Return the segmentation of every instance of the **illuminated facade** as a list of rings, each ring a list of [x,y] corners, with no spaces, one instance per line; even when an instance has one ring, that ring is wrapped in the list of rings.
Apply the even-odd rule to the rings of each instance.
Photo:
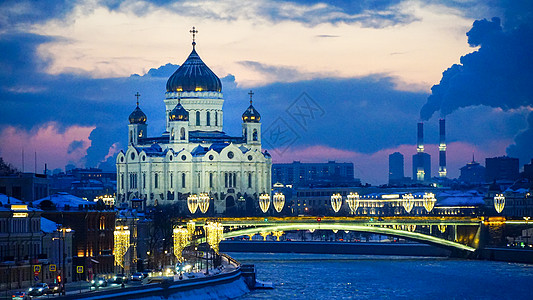
[[[232,137],[223,132],[223,102],[222,86],[219,79],[200,58],[193,43],[193,49],[188,58],[167,81],[164,103],[166,116],[165,131],[160,137],[148,137],[147,118],[138,105],[129,117],[129,145],[127,151],[121,151],[117,157],[117,203],[127,203],[133,199],[142,199],[145,206],[177,204],[182,212],[189,213],[189,209],[196,209],[201,201],[187,198],[192,195],[207,194],[211,203],[199,206],[200,210],[208,209],[216,214],[232,213],[250,207],[256,207],[261,193],[270,193],[271,181],[271,157],[267,152],[262,150],[260,115],[252,104],[252,92],[250,92],[250,104],[242,116],[242,136]]]

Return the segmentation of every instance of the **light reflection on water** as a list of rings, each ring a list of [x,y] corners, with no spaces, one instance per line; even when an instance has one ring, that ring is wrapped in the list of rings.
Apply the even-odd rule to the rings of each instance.
[[[398,298],[412,299],[533,299],[531,290],[533,282],[533,265],[512,263],[423,257],[340,255],[306,254],[240,253],[228,253],[244,264],[256,264],[257,279],[274,282],[275,290],[257,290],[238,299],[354,299]]]

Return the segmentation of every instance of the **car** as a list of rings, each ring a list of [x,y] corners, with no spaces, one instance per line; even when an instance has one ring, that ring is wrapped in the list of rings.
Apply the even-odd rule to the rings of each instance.
[[[39,283],[29,288],[28,293],[31,296],[40,296],[50,292],[50,290],[48,284],[44,283]]]
[[[91,280],[91,286],[94,287],[98,287],[107,286],[108,284],[108,283],[107,279],[103,276],[99,276]]]
[[[144,275],[140,272],[135,272],[137,273],[132,274],[130,278],[131,278],[132,281],[142,281],[144,279]]]
[[[150,277],[153,271],[154,270],[148,269],[144,269],[146,270],[142,271],[142,273],[144,277],[145,278]]]
[[[126,275],[122,274],[115,274],[112,279],[112,283],[119,284],[126,283],[128,281],[128,277]]]
[[[60,285],[56,283],[53,283],[48,285],[49,287],[49,292],[48,290],[47,294],[51,294],[60,293],[61,291],[61,287]]]
[[[30,299],[29,294],[28,296],[27,292],[21,291],[17,291],[19,292],[14,292],[12,295],[12,300],[25,300]]]

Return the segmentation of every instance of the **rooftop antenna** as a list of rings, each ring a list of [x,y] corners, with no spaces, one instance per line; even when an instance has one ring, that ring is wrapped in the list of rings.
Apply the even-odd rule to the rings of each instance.
[[[24,148],[22,148],[22,173],[24,173]]]
[[[36,170],[37,166],[37,154],[35,150],[34,153],[34,173],[37,174]]]

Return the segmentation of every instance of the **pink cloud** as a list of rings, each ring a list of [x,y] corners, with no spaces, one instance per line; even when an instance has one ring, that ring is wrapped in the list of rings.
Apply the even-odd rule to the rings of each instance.
[[[43,125],[27,130],[12,126],[5,127],[0,132],[0,155],[6,161],[21,170],[23,169],[22,162],[22,151],[24,148],[24,172],[33,172],[35,168],[35,152],[37,152],[37,172],[43,172],[45,162],[49,169],[59,168],[63,169],[66,164],[73,163],[78,166],[83,167],[84,163],[83,159],[87,153],[87,149],[92,145],[88,135],[96,128],[93,126],[80,126],[74,125],[61,130],[56,122],[50,122]]]
[[[105,161],[109,158],[114,156],[116,153],[120,152],[121,149],[120,148],[119,143],[115,142],[117,143],[113,143],[109,149],[108,154],[104,157],[103,161]]]
[[[300,147],[290,148],[286,151],[282,153],[274,150],[270,151],[273,157],[273,163],[290,163],[294,161],[309,162],[326,162],[332,160],[339,162],[353,162],[355,177],[360,178],[363,183],[369,183],[376,185],[387,183],[388,179],[388,155],[398,151],[404,155],[404,176],[408,177],[412,177],[412,155],[416,153],[416,149],[415,145],[402,145],[392,148],[384,149],[374,153],[362,153],[353,151],[338,149],[323,145],[315,145],[308,147]],[[479,146],[462,142],[455,142],[448,144],[447,151],[447,169],[449,178],[457,178],[460,174],[459,168],[470,162],[474,152],[476,161],[481,162],[483,166],[485,158],[505,155],[505,149],[513,140],[495,141],[488,147],[480,148]],[[426,152],[431,155],[432,169],[432,176],[438,175],[438,145],[434,144],[425,144]]]

